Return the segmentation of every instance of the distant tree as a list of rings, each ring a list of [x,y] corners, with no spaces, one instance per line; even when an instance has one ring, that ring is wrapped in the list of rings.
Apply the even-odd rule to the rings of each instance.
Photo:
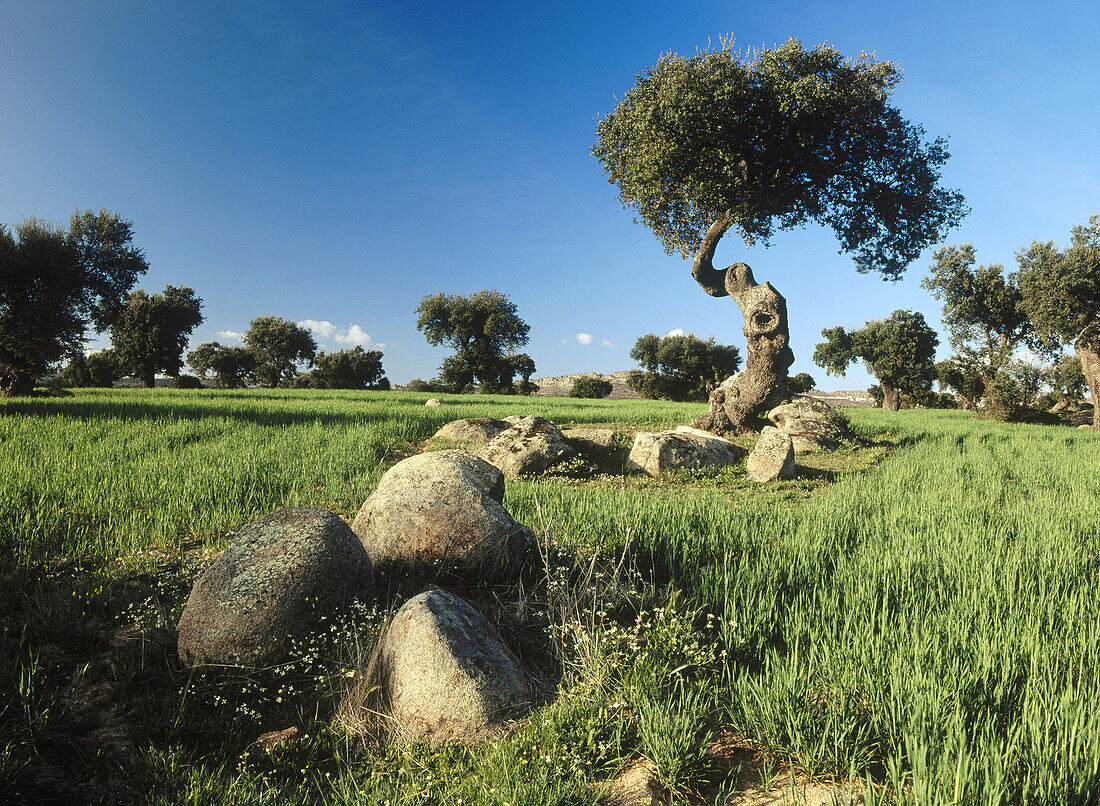
[[[170,385],[171,388],[180,389],[201,389],[203,386],[201,379],[193,375],[181,374],[174,377]]]
[[[440,378],[456,392],[464,391],[477,382],[484,393],[498,393],[512,391],[512,381],[517,365],[508,353],[528,343],[529,327],[518,315],[518,308],[506,295],[494,289],[481,291],[468,297],[441,293],[424,296],[416,310],[418,316],[417,327],[425,336],[429,344],[447,346],[457,351],[440,365]]]
[[[810,391],[814,388],[816,383],[813,377],[807,373],[803,372],[797,374],[789,379],[789,389],[792,394],[804,394]]]
[[[159,371],[173,377],[178,375],[183,365],[183,352],[190,334],[203,320],[201,312],[202,302],[190,287],[176,287],[168,285],[163,292],[149,295],[141,288],[130,293],[110,329],[115,353],[123,374],[139,378],[146,389],[155,386],[155,374]]]
[[[1044,379],[1047,384],[1062,401],[1070,402],[1082,400],[1087,389],[1087,381],[1082,370],[1080,360],[1075,356],[1062,354],[1058,356],[1052,364],[1044,373]]]
[[[937,334],[926,323],[922,313],[898,309],[888,319],[868,321],[862,329],[850,333],[839,327],[822,329],[826,341],[817,345],[813,357],[815,363],[825,369],[828,375],[844,375],[849,365],[862,358],[870,373],[878,380],[883,392],[883,410],[896,411],[900,408],[900,396],[904,393],[912,394],[929,388],[936,375],[934,360],[935,349],[939,342]]]
[[[35,380],[65,358],[83,352],[85,329],[90,324],[102,332],[114,321],[131,286],[149,268],[141,251],[132,245],[132,224],[115,213],[101,210],[97,213],[90,210],[73,214],[67,229],[30,218],[11,230],[0,224],[0,398],[31,393]]]
[[[242,346],[225,346],[215,341],[202,344],[187,355],[187,363],[202,378],[213,372],[219,386],[229,389],[241,388],[249,381],[255,379],[256,359],[251,351]]]
[[[86,354],[82,352],[74,355],[61,374],[61,382],[63,386],[74,387],[110,387],[121,375],[117,361],[112,350],[102,350]]]
[[[629,355],[644,369],[632,371],[628,376],[627,385],[647,399],[667,398],[676,401],[705,401],[712,390],[727,377],[737,372],[741,361],[739,351],[735,346],[719,344],[712,338],[705,340],[691,334],[659,337],[654,334],[646,334],[637,340]]]
[[[758,284],[747,265],[738,263],[721,272],[712,266],[717,243],[731,229],[747,243],[768,242],[774,232],[796,229],[813,220],[834,230],[844,251],[853,254],[858,270],[897,279],[926,246],[936,242],[966,214],[962,195],[939,187],[940,167],[949,157],[944,139],[924,142],[924,130],[908,122],[889,99],[901,76],[899,67],[863,54],[851,60],[824,43],[809,51],[793,38],[781,46],[736,53],[725,40],[720,50],[704,50],[689,58],[669,53],[641,73],[610,114],[599,119],[592,151],[619,192],[620,202],[654,233],[669,253],[693,259],[693,277],[711,297],[731,296],[743,311],[748,347],[746,366],[732,389],[718,394],[698,426],[721,433],[763,426],[763,413],[788,397],[787,372],[792,362],[785,300],[768,284]]]
[[[447,384],[438,378],[432,378],[429,382],[419,378],[415,378],[406,385],[406,389],[412,392],[435,393],[444,393],[452,391]]]
[[[986,385],[982,375],[986,368],[973,355],[954,356],[936,364],[936,378],[941,390],[950,389],[957,395],[964,409],[975,411],[979,401],[985,393]]]
[[[1010,359],[1018,347],[1025,345],[1036,351],[1047,352],[1052,348],[1050,341],[1039,338],[1024,309],[1022,294],[1014,276],[1005,276],[1003,265],[976,266],[975,250],[971,244],[941,248],[935,251],[930,274],[922,281],[922,285],[931,292],[934,298],[944,302],[943,320],[949,331],[949,343],[959,356],[971,367],[979,370],[984,386],[988,386]]]
[[[573,385],[569,393],[570,397],[576,398],[599,399],[608,397],[612,391],[613,387],[611,382],[599,377],[591,376],[585,376],[575,380]]]
[[[276,387],[287,383],[297,375],[299,362],[312,365],[316,354],[317,346],[309,330],[281,317],[268,315],[257,317],[251,320],[249,329],[243,335],[244,344],[255,358],[255,375],[262,386]]]
[[[359,345],[352,349],[346,349],[331,353],[322,352],[317,356],[315,369],[298,377],[296,384],[312,388],[385,390],[390,388],[389,380],[383,374],[382,360],[383,353],[378,350],[365,350]]]
[[[518,375],[521,380],[515,384],[514,389],[515,393],[520,395],[529,396],[539,391],[539,386],[531,381],[531,377],[536,370],[535,364],[532,358],[526,353],[513,353],[506,357],[510,364],[513,375]]]
[[[1018,275],[1024,310],[1040,334],[1057,338],[1064,343],[1072,342],[1091,393],[1094,409],[1093,430],[1100,430],[1100,215],[1092,215],[1087,226],[1073,227],[1070,245],[1060,251],[1052,241],[1044,243],[1035,242],[1017,255],[1020,268]]]

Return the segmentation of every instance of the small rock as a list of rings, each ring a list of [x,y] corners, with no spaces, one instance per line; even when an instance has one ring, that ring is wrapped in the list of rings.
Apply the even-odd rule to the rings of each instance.
[[[826,403],[806,396],[799,395],[769,411],[767,417],[778,428],[792,438],[794,449],[799,452],[810,452],[822,450],[834,450],[847,443],[856,441],[848,430],[843,418]]]
[[[451,421],[438,430],[433,437],[479,443],[485,443],[510,426],[508,423],[502,420],[484,417],[485,418],[470,418]]]
[[[381,639],[379,658],[380,680],[383,702],[403,738],[418,741],[472,743],[485,738],[507,720],[521,714],[531,703],[531,694],[523,668],[490,622],[464,600],[449,592],[437,589],[412,597],[397,613]]]
[[[562,429],[562,435],[579,450],[587,452],[604,452],[611,446],[615,433],[612,429],[604,428],[575,428],[575,429]]]
[[[439,399],[432,398],[426,401],[424,405],[428,407],[435,407],[442,406],[443,402]]]
[[[759,482],[768,482],[780,479],[788,479],[793,477],[795,469],[793,438],[776,428],[767,425],[762,431],[757,444],[746,462],[746,471],[749,478]]]
[[[321,615],[327,615],[349,603],[357,595],[368,596],[372,587],[372,563],[358,538],[341,518],[322,509],[284,508],[244,526],[231,539],[223,554],[196,580],[178,625],[178,647],[181,660],[190,665],[202,663],[259,666],[282,659],[285,639],[306,636]]]
[[[476,454],[501,470],[505,477],[514,478],[521,475],[542,473],[556,465],[573,457],[576,451],[566,440],[562,433],[555,425],[536,415],[531,415],[523,418],[491,440]]]
[[[736,461],[747,453],[744,449],[730,441],[701,430],[682,426],[674,432],[641,432],[636,435],[627,463],[628,470],[640,471],[654,477],[676,470],[685,469],[719,469]]]
[[[532,531],[515,521],[503,508],[504,478],[499,470],[481,459],[457,450],[447,450],[422,454],[403,460],[386,472],[374,492],[367,498],[352,523],[352,529],[375,562],[396,561],[443,562],[460,568],[475,568],[488,572],[498,570],[523,554],[533,542]]]
[[[299,731],[297,727],[293,726],[282,730],[267,732],[259,736],[253,744],[264,752],[270,754],[278,750],[292,745],[297,742]]]

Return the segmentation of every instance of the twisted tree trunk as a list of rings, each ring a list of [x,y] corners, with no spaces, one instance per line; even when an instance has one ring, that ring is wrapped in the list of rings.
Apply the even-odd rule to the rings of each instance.
[[[716,245],[730,226],[730,215],[726,213],[709,227],[693,262],[693,276],[706,293],[714,297],[731,296],[740,308],[745,320],[743,331],[747,341],[746,363],[743,371],[729,378],[711,393],[708,412],[697,423],[695,427],[718,434],[733,434],[749,431],[758,431],[766,424],[765,413],[789,398],[788,371],[794,359],[789,343],[789,331],[785,299],[767,283],[757,284],[747,264],[735,263],[723,271],[714,269],[712,261]]]
[[[1094,410],[1092,427],[1094,431],[1100,431],[1100,322],[1095,322],[1084,328],[1075,341],[1074,347],[1090,390]]]
[[[887,411],[895,412],[900,410],[900,393],[898,389],[880,380],[880,385],[883,392],[882,410]]]

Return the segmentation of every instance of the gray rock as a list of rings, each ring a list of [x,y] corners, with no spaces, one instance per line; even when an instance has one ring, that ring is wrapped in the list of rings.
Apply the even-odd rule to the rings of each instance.
[[[394,617],[381,640],[379,656],[380,681],[383,703],[402,738],[416,741],[473,743],[486,737],[507,720],[520,715],[532,701],[525,673],[494,627],[470,605],[452,593],[438,589],[423,593],[407,601]]]
[[[576,452],[556,426],[540,417],[532,415],[523,418],[507,429],[501,432],[478,451],[477,455],[497,467],[508,479],[521,475],[542,473],[556,465],[573,457]]]
[[[514,520],[503,508],[504,478],[499,470],[481,459],[457,450],[448,450],[422,454],[403,460],[386,472],[376,489],[366,500],[352,523],[352,528],[375,563],[392,560],[404,561],[441,562],[461,568],[475,568],[485,571],[498,570],[524,553],[533,540],[532,531]]]
[[[759,483],[792,478],[795,472],[795,456],[792,438],[777,428],[767,426],[762,431],[756,446],[749,456],[746,463],[746,471],[749,478]]]
[[[608,428],[576,428],[562,430],[563,436],[579,450],[586,452],[606,452],[611,446],[615,432]]]
[[[424,405],[428,407],[438,407],[443,405],[443,402],[439,399],[432,398],[426,401]]]
[[[451,421],[437,431],[434,437],[478,443],[485,443],[510,426],[504,421],[486,417],[484,418],[470,418]]]
[[[284,658],[285,639],[305,637],[320,617],[348,604],[356,595],[370,596],[373,581],[371,561],[359,540],[343,520],[329,512],[311,508],[284,508],[244,526],[233,536],[223,554],[196,580],[178,625],[178,647],[181,660],[190,665],[203,663],[260,666]]]
[[[811,452],[821,450],[835,450],[844,444],[854,442],[854,438],[848,430],[844,418],[825,402],[808,397],[799,395],[794,397],[788,402],[769,410],[767,417],[778,428],[792,438],[795,450],[799,452]]]
[[[712,434],[682,425],[674,432],[641,432],[636,435],[627,463],[627,470],[640,471],[654,477],[676,470],[685,469],[719,469],[736,461],[745,455],[746,451],[735,443]]]

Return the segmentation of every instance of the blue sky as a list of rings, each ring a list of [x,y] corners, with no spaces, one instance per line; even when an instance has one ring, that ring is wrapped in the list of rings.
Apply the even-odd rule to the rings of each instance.
[[[245,331],[251,318],[268,313],[314,324],[319,342],[329,348],[382,345],[385,369],[394,383],[433,375],[447,350],[429,347],[415,327],[415,308],[424,294],[497,288],[509,295],[531,327],[530,353],[542,375],[632,368],[629,350],[639,335],[680,329],[743,346],[740,313],[730,300],[708,298],[692,280],[688,262],[665,255],[658,241],[621,206],[590,152],[596,116],[609,112],[639,72],[670,50],[687,55],[729,33],[739,46],[775,46],[793,35],[809,46],[825,40],[849,56],[864,50],[901,65],[905,77],[893,97],[907,118],[950,140],[944,184],[961,189],[973,211],[946,243],[974,242],[980,262],[1014,265],[1014,251],[1034,239],[1066,242],[1072,227],[1100,209],[1100,4],[1090,2],[641,2],[527,3],[25,2],[6,1],[0,19],[0,221],[11,224],[30,216],[65,222],[74,209],[108,207],[129,217],[151,267],[140,286],[190,285],[204,301],[205,320],[190,345]],[[903,307],[920,310],[939,327],[939,306],[921,287],[931,249],[896,284],[858,273],[828,231],[814,228],[776,235],[770,248],[747,248],[729,236],[719,247],[716,263],[746,262],[788,299],[796,371],[810,371],[824,388],[863,388],[871,382],[861,367],[831,379],[809,360],[823,326],[857,326]]]

